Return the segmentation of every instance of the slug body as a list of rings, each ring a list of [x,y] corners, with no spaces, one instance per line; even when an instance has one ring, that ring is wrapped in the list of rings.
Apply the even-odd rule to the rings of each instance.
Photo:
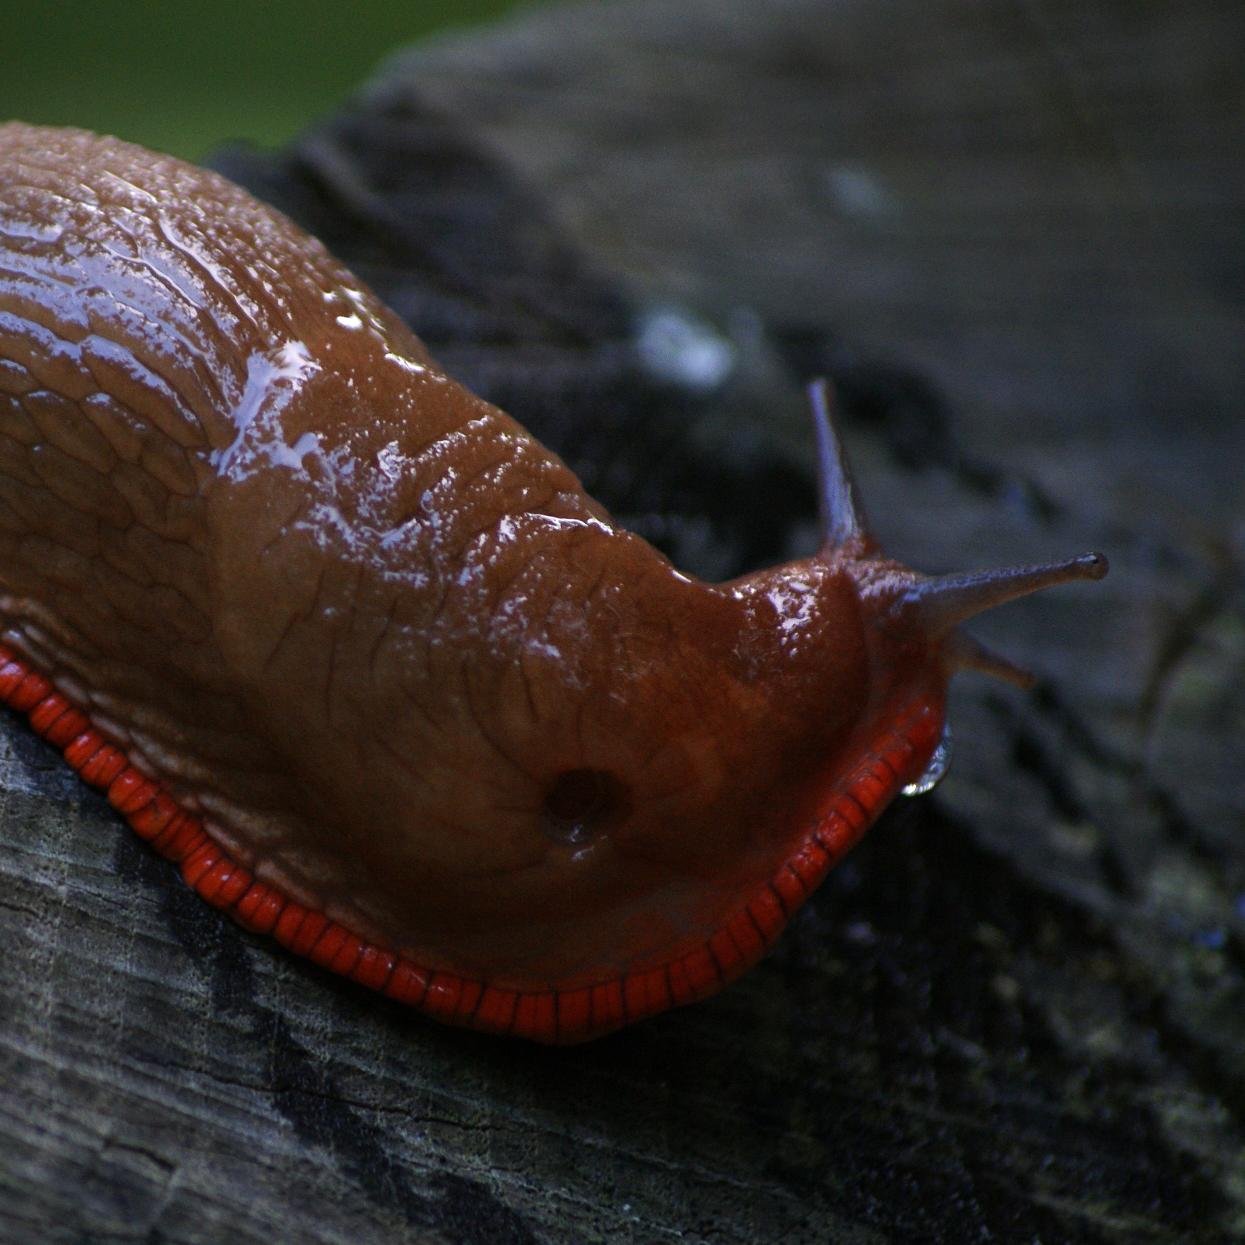
[[[1044,584],[1102,573],[1101,558],[986,575],[927,579],[881,556],[860,523],[847,474],[822,423],[827,544],[816,556],[717,586],[690,579],[588,497],[568,468],[513,421],[445,376],[411,332],[312,238],[220,177],[129,145],[76,131],[0,126],[0,557],[1,695],[22,710],[214,904],[317,961],[445,1019],[548,1041],[575,1041],[713,991],[757,959],[804,897],[896,792],[922,775],[942,735],[945,686],[957,665],[1014,673],[954,630],[961,617]]]

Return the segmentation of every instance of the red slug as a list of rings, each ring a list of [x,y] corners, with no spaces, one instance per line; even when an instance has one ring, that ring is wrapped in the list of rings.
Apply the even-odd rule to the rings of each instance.
[[[0,127],[0,690],[212,905],[314,962],[445,1021],[550,1042],[576,1042],[715,992],[759,959],[794,912],[897,792],[920,780],[940,746],[948,678],[964,665],[1025,679],[957,629],[972,614],[1049,585],[1106,573],[1096,554],[1054,565],[929,578],[885,558],[864,528],[817,389],[825,544],[816,555],[717,585],[689,578],[587,496],[570,470],[507,416],[443,375],[418,339],[316,241],[221,177],[110,138],[13,124]]]

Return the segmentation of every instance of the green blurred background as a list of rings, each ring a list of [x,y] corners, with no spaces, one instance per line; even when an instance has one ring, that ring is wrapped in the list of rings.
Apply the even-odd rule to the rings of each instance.
[[[225,139],[249,138],[268,145],[288,138],[311,119],[332,110],[387,54],[414,40],[441,31],[487,22],[532,0],[193,0],[78,0],[53,2],[15,7],[5,26],[0,65],[0,119],[82,125],[196,160]]]

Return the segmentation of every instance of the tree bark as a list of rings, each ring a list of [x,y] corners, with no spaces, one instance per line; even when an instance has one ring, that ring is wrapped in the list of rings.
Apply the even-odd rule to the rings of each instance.
[[[642,0],[537,11],[491,30],[410,49],[350,105],[279,154],[227,150],[216,164],[309,226],[403,313],[452,372],[512,412],[573,463],[600,499],[692,571],[720,577],[806,550],[815,539],[812,443],[799,388],[815,373],[834,377],[867,511],[890,552],[931,572],[1105,549],[1112,577],[1008,608],[976,633],[1041,676],[1030,696],[966,675],[956,687],[952,773],[934,795],[897,805],[800,914],[767,962],[721,996],[585,1047],[554,1052],[440,1028],[245,935],[193,895],[14,718],[0,722],[0,1236],[7,1240],[312,1241],[1221,1241],[1245,1238],[1245,591],[1242,586],[1245,341],[1243,7],[1221,0],[1158,7],[1121,0],[895,0]]]

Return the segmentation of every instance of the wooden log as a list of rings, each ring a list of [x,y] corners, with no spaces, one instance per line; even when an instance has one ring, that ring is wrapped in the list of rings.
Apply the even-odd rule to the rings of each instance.
[[[1245,778],[1245,606],[1241,570],[1245,300],[1241,299],[1244,9],[1222,0],[1163,6],[1089,2],[641,0],[554,10],[405,54],[350,107],[277,155],[225,152],[217,163],[311,227],[395,304],[450,367],[566,453],[603,500],[692,569],[718,576],[808,547],[814,507],[801,381],[823,369],[839,382],[862,490],[875,524],[894,553],[931,570],[1105,548],[1112,578],[1015,607],[980,627],[982,637],[1043,676],[1031,697],[964,677],[953,707],[958,756],[935,795],[896,807],[804,910],[768,961],[722,996],[583,1048],[553,1052],[442,1029],[283,955],[205,907],[13,719],[0,734],[0,1237],[6,1240],[319,1241],[1223,1241],[1245,1237]]]

